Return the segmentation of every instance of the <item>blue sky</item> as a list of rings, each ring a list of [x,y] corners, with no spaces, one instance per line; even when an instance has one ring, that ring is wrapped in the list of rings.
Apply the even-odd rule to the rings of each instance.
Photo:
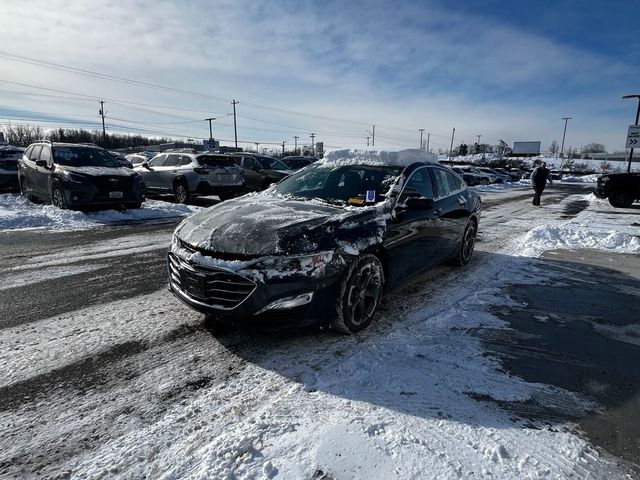
[[[130,131],[189,137],[208,137],[207,116],[216,116],[213,135],[224,140],[233,138],[230,101],[237,98],[239,139],[250,142],[292,143],[295,134],[308,144],[312,131],[330,147],[361,146],[371,125],[376,124],[377,146],[417,147],[419,127],[432,133],[432,147],[447,148],[452,127],[456,127],[456,142],[473,142],[479,133],[486,142],[541,140],[544,146],[562,138],[562,116],[571,116],[566,144],[577,148],[591,142],[604,143],[610,151],[623,149],[626,126],[633,121],[635,103],[621,100],[623,94],[640,92],[640,38],[632,2],[520,1],[370,1],[366,2],[233,0],[180,2],[143,0],[91,2],[52,0],[4,0],[0,42],[0,117],[32,120],[64,119],[68,125],[84,121],[88,127],[95,127],[98,98],[107,99],[107,124],[112,131]],[[3,52],[204,94],[188,95],[87,76],[17,61]]]

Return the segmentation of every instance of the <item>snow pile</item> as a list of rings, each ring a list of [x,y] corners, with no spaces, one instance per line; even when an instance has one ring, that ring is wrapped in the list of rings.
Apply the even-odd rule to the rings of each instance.
[[[546,251],[557,249],[574,249],[587,248],[604,250],[617,253],[623,253],[640,254],[640,223],[634,221],[627,215],[621,215],[619,209],[615,209],[606,202],[601,200],[592,194],[583,196],[583,201],[588,201],[593,206],[598,206],[599,212],[589,208],[581,212],[573,219],[566,221],[557,221],[538,226],[529,231],[525,236],[516,242],[515,250],[518,255],[537,257]]]
[[[469,188],[477,192],[487,193],[522,188],[531,188],[531,181],[527,179],[525,180],[520,180],[516,182],[508,182],[496,183],[485,185],[478,185]]]
[[[591,174],[593,175],[575,176],[563,176],[561,182],[574,183],[596,183],[599,176],[600,178],[601,174]]]
[[[105,224],[170,218],[186,216],[202,210],[202,207],[175,204],[158,200],[147,200],[140,209],[130,209],[122,211],[112,210],[106,210],[91,212],[85,212],[60,209],[51,205],[35,204],[19,194],[0,194],[0,230],[38,228],[45,227],[60,230],[74,230],[91,228]]]
[[[333,150],[326,152],[324,159],[320,162],[338,162],[348,164],[394,165],[407,166],[415,162],[420,162],[437,163],[437,156],[420,149],[408,149],[393,151],[370,149],[343,149],[341,150]]]

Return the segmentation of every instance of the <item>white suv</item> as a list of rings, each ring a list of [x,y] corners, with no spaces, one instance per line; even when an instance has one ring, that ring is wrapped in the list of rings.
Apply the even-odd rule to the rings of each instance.
[[[216,195],[222,200],[245,194],[245,179],[243,170],[234,163],[232,159],[224,155],[208,153],[200,154],[173,152],[159,154],[148,161],[133,168],[143,176],[147,189],[147,195],[172,193],[178,203],[188,203],[191,197],[205,195]]]

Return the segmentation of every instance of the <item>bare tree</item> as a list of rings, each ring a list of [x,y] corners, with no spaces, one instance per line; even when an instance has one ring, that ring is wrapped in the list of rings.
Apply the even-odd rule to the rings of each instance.
[[[607,173],[611,167],[610,163],[605,160],[600,163],[599,167],[602,172],[603,173]]]
[[[550,151],[551,156],[555,156],[559,151],[559,146],[557,141],[555,140],[554,139],[548,147],[549,153]]]
[[[606,149],[604,145],[603,144],[595,143],[591,143],[582,147],[582,151],[584,154],[601,153],[606,153]]]

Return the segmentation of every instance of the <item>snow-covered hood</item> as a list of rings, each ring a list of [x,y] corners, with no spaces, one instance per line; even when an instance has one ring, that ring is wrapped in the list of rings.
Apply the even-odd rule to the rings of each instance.
[[[67,171],[75,174],[94,177],[97,176],[107,176],[130,177],[138,175],[132,169],[124,167],[80,167],[56,165],[56,170]]]
[[[187,219],[175,229],[177,237],[189,246],[224,255],[257,256],[310,253],[335,249],[345,239],[352,239],[367,233],[360,231],[363,227],[368,231],[368,225],[375,225],[376,210],[370,208],[350,209],[324,204],[314,201],[307,201],[279,198],[263,193],[224,202],[198,213]]]

